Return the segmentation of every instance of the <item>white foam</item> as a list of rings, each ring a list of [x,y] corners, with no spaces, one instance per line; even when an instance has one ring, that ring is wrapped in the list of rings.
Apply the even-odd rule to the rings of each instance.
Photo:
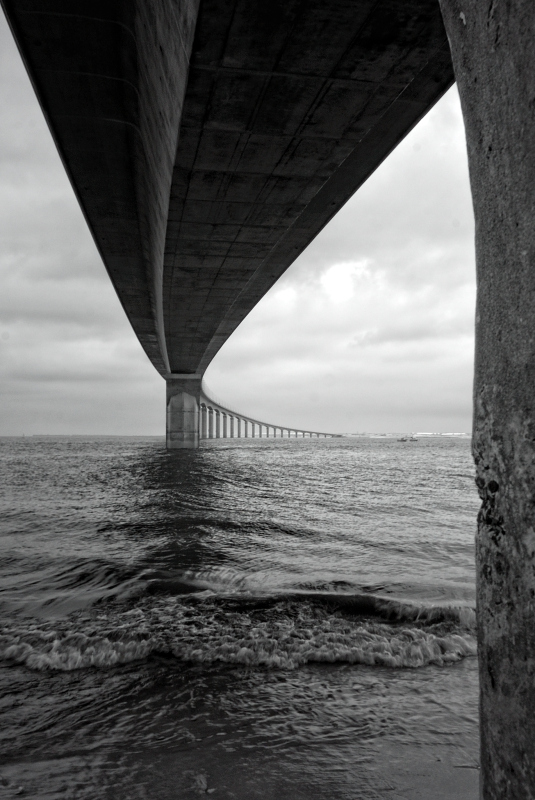
[[[351,619],[307,603],[285,603],[265,611],[247,612],[219,606],[211,599],[184,605],[174,597],[148,601],[132,611],[93,615],[75,615],[60,630],[44,627],[22,630],[6,629],[0,637],[0,659],[23,664],[32,669],[72,670],[91,667],[106,668],[146,658],[152,653],[167,653],[184,662],[239,664],[266,668],[293,669],[311,662],[358,664],[414,668],[431,664],[442,666],[476,654],[476,640],[470,632],[451,629],[451,625],[404,626]]]

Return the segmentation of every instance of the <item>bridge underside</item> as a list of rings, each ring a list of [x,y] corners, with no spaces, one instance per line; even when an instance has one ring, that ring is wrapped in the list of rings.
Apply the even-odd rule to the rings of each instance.
[[[153,364],[163,376],[194,374],[201,376],[220,347],[258,301],[361,184],[453,82],[451,58],[437,0],[287,0],[253,3],[245,0],[49,0],[1,0],[51,130],[106,267],[134,329]]]

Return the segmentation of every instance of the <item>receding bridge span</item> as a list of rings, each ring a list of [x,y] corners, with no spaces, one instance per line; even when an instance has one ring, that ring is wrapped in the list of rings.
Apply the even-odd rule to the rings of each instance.
[[[210,397],[205,386],[201,386],[199,409],[199,420],[197,425],[193,424],[193,429],[197,428],[199,432],[199,439],[230,438],[330,438],[341,438],[342,434],[337,434],[305,430],[266,423],[239,413],[224,406]]]
[[[222,345],[264,294],[357,189],[453,82],[451,57],[438,3],[434,0],[181,0],[1,0],[55,142],[115,289],[144,350],[167,383],[168,447],[192,447],[199,440],[199,430],[189,430],[187,406],[199,406],[202,375]],[[175,398],[179,392],[194,393],[180,401]]]

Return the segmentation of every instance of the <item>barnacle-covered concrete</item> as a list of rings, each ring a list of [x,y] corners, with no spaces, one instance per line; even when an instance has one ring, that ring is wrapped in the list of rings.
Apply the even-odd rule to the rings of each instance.
[[[477,534],[478,624],[481,697],[481,788],[483,800],[526,800],[535,798],[535,224],[535,18],[532,0],[518,0],[513,3],[490,0],[440,0],[450,41],[466,128],[471,184],[475,215],[478,292],[476,319],[476,360],[474,398],[474,452],[479,490],[482,501]]]

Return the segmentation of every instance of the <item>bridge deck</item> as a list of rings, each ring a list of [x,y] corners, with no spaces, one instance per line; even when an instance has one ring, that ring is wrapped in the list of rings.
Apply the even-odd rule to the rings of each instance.
[[[56,142],[103,259],[126,312],[146,352],[161,374],[202,374],[222,344],[275,281],[454,80],[449,50],[437,0],[290,0],[253,3],[243,0],[203,0],[198,11],[198,0],[1,0]]]

